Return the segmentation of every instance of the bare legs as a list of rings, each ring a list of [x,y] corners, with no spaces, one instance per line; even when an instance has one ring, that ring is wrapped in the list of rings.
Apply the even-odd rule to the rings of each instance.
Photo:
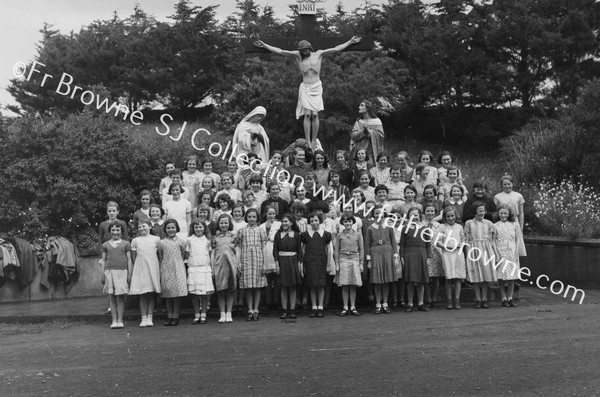
[[[142,324],[139,326],[152,326],[152,319],[155,302],[155,294],[152,292],[149,293],[141,294],[139,298],[140,313],[142,320]]]
[[[355,309],[356,291],[356,286],[350,285],[346,285],[342,286],[342,292],[343,306],[344,310],[348,310],[348,308],[353,309]]]
[[[260,289],[256,288],[250,288],[245,290],[246,302],[247,300],[248,313],[258,313],[261,295],[261,293]]]
[[[112,321],[113,324],[123,324],[123,318],[125,303],[125,295],[118,295],[110,294],[109,297]]]
[[[232,318],[231,313],[233,307],[234,299],[234,292],[230,290],[223,290],[218,292],[218,304],[220,312],[220,316],[219,323],[232,322]]]
[[[282,308],[285,312],[288,308],[288,296],[289,298],[289,309],[294,311],[294,307],[296,303],[296,287],[283,287],[282,285],[281,290],[281,300]]]
[[[487,304],[488,290],[488,286],[487,282],[483,282],[479,283],[474,283],[473,285],[475,294],[476,304],[476,308],[483,307],[483,308],[487,308],[490,306]]]
[[[179,297],[176,298],[165,298],[166,302],[168,317],[170,319],[179,319],[180,299]]]
[[[316,142],[317,137],[319,128],[319,120],[318,113],[310,111],[304,115],[303,126],[304,126],[305,138],[310,145],[313,150],[315,150]]]
[[[417,283],[416,287],[417,293],[418,306],[422,306],[424,303],[424,292],[425,288],[423,283]],[[413,306],[413,300],[415,288],[415,283],[409,281],[407,286],[408,296],[407,302],[409,307]]]
[[[311,302],[313,307],[313,309],[323,309],[324,295],[324,286],[321,286],[317,287],[312,287],[310,291],[311,298]]]
[[[372,283],[375,295],[375,296],[376,307],[382,307],[380,306],[386,307],[388,306],[389,284],[389,283],[378,284]]]

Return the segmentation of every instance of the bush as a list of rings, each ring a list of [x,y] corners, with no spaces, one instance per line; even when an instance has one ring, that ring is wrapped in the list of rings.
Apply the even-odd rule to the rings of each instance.
[[[592,188],[583,184],[564,180],[559,183],[551,182],[542,182],[535,187],[537,192],[533,204],[535,215],[543,232],[548,235],[559,236],[595,238],[600,237],[600,195]]]

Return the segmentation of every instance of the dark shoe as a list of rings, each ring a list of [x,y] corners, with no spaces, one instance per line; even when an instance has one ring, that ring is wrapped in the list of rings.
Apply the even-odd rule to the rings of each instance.
[[[405,302],[404,301],[400,301],[399,306],[401,308],[405,308],[407,307]]]
[[[430,302],[430,308],[434,308],[435,307],[435,303],[433,302],[434,301]]]
[[[254,312],[253,315],[253,321],[258,321],[260,318],[259,312]]]
[[[310,308],[311,307],[307,304],[302,304],[302,310],[309,310]]]
[[[391,309],[387,306],[386,306],[382,308],[382,311],[386,314],[390,314],[392,313]]]
[[[348,310],[345,309],[343,310],[337,314],[339,315],[337,316],[347,316],[348,314]]]
[[[405,311],[408,313],[412,312],[413,310],[413,305],[409,305],[407,306]]]
[[[423,305],[419,305],[417,309],[418,309],[418,311],[426,312],[430,311],[429,310],[426,306],[422,304]]]
[[[509,305],[507,301],[508,300],[503,300],[501,304],[502,307],[508,307]]]
[[[284,312],[283,313],[280,317],[280,319],[284,320],[288,318],[288,313],[286,312],[288,311]]]
[[[317,317],[317,311],[318,310],[314,309],[311,311],[311,315],[310,313],[309,318],[313,318]]]
[[[481,307],[485,309],[486,309],[490,308],[489,303],[488,305],[487,301],[483,300],[485,301],[482,301]]]
[[[323,309],[318,309],[317,312],[316,317],[321,318],[325,317],[324,316],[324,314]]]
[[[453,305],[451,300],[449,300],[446,305],[446,309],[448,310],[452,310],[453,309]]]
[[[461,306],[460,301],[456,301],[454,305],[454,309],[457,310],[461,310],[462,307]]]
[[[178,326],[179,323],[179,319],[172,319],[171,322],[171,326]]]
[[[391,306],[394,308],[397,308],[398,306],[398,302],[393,302]]]
[[[360,316],[360,313],[355,309],[353,309],[350,311],[351,315],[356,316]]]
[[[513,307],[518,307],[518,305],[511,299],[512,300],[508,300],[508,306]]]
[[[382,308],[380,307],[376,307],[374,313],[375,314],[381,314]]]
[[[246,320],[247,321],[252,321],[253,319],[253,313],[248,313]]]
[[[196,325],[200,323],[200,317],[195,317],[192,322],[193,325]]]
[[[475,305],[475,309],[479,309],[482,308],[482,302],[480,301],[476,301]]]
[[[164,323],[163,325],[166,326],[171,326],[172,324],[172,319],[168,318]]]
[[[297,318],[296,314],[294,310],[291,310],[289,316],[291,319],[295,319]]]

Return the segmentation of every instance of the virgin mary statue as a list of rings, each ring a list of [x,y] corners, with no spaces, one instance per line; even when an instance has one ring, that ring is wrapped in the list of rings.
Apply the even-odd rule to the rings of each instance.
[[[256,153],[263,164],[268,164],[270,151],[269,140],[267,133],[260,123],[265,117],[267,112],[265,108],[261,106],[257,106],[254,110],[244,117],[244,118],[238,125],[235,130],[233,140],[233,145],[237,145],[235,155],[236,156],[242,153],[247,153],[252,152]]]

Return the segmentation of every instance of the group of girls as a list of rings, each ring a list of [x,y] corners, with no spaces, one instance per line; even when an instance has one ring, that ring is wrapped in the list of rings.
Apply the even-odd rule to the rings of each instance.
[[[433,305],[437,296],[440,278],[446,278],[447,309],[460,309],[460,290],[462,281],[469,280],[475,287],[476,307],[487,308],[487,287],[500,279],[502,306],[516,306],[512,299],[514,283],[519,273],[519,257],[525,254],[522,241],[523,197],[512,190],[512,179],[506,175],[502,180],[503,191],[491,199],[482,183],[475,183],[470,198],[451,154],[442,151],[439,168],[431,167],[432,153],[422,151],[415,168],[410,168],[406,151],[398,153],[394,161],[386,152],[379,153],[374,166],[363,149],[350,164],[346,151],[336,151],[336,167],[330,168],[325,153],[317,150],[313,156],[313,170],[306,173],[304,184],[292,186],[285,180],[272,177],[276,172],[261,173],[249,168],[238,169],[234,161],[229,163],[227,173],[214,174],[211,160],[205,160],[198,171],[199,160],[193,155],[185,160],[186,170],[182,173],[171,164],[167,167],[169,175],[161,181],[162,207],[151,203],[150,191],[141,192],[141,209],[134,215],[133,222],[137,235],[123,252],[126,265],[126,284],[121,283],[119,295],[105,285],[108,293],[118,296],[126,289],[129,294],[140,295],[141,327],[151,326],[155,293],[166,299],[168,317],[165,326],[179,324],[180,298],[191,294],[194,308],[194,324],[205,323],[210,295],[216,291],[221,323],[231,323],[234,303],[246,300],[248,321],[258,321],[261,289],[266,288],[267,304],[273,305],[281,298],[282,318],[296,318],[295,309],[303,295],[302,303],[312,300],[310,317],[322,318],[333,282],[341,287],[343,303],[340,315],[359,315],[356,305],[356,289],[364,285],[377,313],[391,313],[390,305],[404,307],[409,312],[415,310],[426,311],[425,295]],[[119,232],[111,226],[111,240],[103,253],[105,263],[113,262],[108,253],[121,239]],[[332,199],[343,194],[355,200],[354,207],[336,208]],[[271,164],[275,169],[282,168],[282,153],[274,152]],[[474,258],[464,247],[476,248],[484,254]],[[315,194],[319,189],[334,193],[324,198]],[[516,265],[495,267],[493,260]],[[432,230],[429,240],[419,230]],[[116,316],[116,328],[122,326],[122,317]],[[500,219],[494,224],[490,221],[492,213]],[[105,265],[103,274],[113,270]],[[418,302],[412,305],[415,290]],[[431,295],[428,287],[431,279],[433,288]]]

